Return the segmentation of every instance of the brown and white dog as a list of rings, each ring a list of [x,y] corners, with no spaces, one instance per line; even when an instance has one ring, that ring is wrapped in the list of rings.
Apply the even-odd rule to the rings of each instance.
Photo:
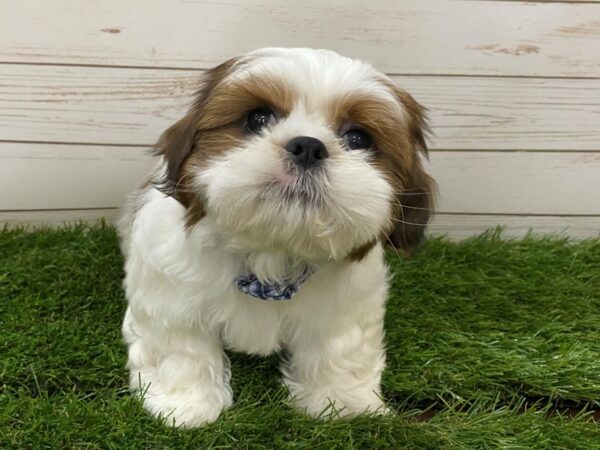
[[[149,183],[133,195],[120,225],[123,251],[126,257],[126,294],[129,304],[122,329],[129,349],[128,365],[132,387],[143,393],[144,406],[153,414],[190,428],[214,421],[222,410],[232,404],[229,364],[224,348],[264,356],[285,349],[289,356],[282,364],[283,379],[296,405],[313,416],[332,405],[341,416],[385,411],[379,384],[384,367],[383,320],[389,279],[383,257],[383,246],[390,245],[410,253],[422,238],[432,205],[432,181],[422,168],[421,157],[426,153],[424,109],[410,96],[369,65],[326,50],[270,48],[230,60],[207,72],[190,112],[165,132],[157,144],[158,163]]]

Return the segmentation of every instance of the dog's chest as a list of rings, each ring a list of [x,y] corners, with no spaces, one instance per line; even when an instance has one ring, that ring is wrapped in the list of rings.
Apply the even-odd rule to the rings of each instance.
[[[267,355],[277,351],[284,345],[283,325],[286,320],[286,305],[275,304],[264,300],[260,300],[241,293],[232,293],[232,300],[235,306],[229,310],[222,327],[221,337],[225,346],[236,351],[253,354]]]

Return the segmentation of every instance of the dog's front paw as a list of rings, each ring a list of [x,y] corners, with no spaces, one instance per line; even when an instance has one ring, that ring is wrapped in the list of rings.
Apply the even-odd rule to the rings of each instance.
[[[291,397],[295,405],[301,410],[314,417],[327,417],[350,418],[361,414],[382,415],[392,413],[377,392],[365,390],[345,391],[337,389],[325,388],[320,389],[315,387],[307,388],[299,386],[294,386],[287,383]]]
[[[232,405],[232,394],[230,388],[213,385],[201,385],[197,384],[167,391],[163,389],[160,383],[155,382],[147,385],[140,393],[143,399],[144,408],[167,425],[178,427],[191,428],[203,426],[216,420],[220,414],[222,410]]]

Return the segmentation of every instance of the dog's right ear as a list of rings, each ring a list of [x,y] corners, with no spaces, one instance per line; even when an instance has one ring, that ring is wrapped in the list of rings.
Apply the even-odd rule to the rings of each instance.
[[[154,153],[163,157],[165,164],[165,171],[161,179],[155,183],[155,187],[165,194],[173,197],[185,206],[187,206],[186,195],[182,195],[180,183],[181,179],[182,167],[185,161],[193,151],[197,132],[197,114],[192,111],[169,128],[162,134],[154,148]]]
[[[195,149],[199,130],[201,129],[203,112],[213,90],[231,71],[238,62],[238,58],[233,58],[205,72],[193,104],[186,115],[163,133],[154,147],[154,154],[162,156],[165,162],[165,171],[161,179],[155,183],[155,187],[165,194],[173,197],[185,206],[189,207],[190,194],[183,181],[183,167],[185,162]]]

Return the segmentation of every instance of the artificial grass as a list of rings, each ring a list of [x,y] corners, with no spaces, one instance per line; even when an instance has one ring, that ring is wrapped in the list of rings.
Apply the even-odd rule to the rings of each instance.
[[[385,395],[396,415],[377,418],[363,417],[346,421],[313,420],[293,410],[279,382],[277,359],[231,355],[235,404],[215,423],[200,430],[168,429],[147,415],[126,390],[125,349],[121,342],[120,325],[125,306],[121,287],[122,263],[114,228],[102,224],[53,230],[0,232],[0,448],[454,448],[600,448],[600,426],[593,418],[593,409],[600,409],[600,240],[573,243],[564,239],[528,237],[517,241],[500,240],[497,230],[459,244],[432,238],[412,259],[404,260],[392,253],[387,256],[395,276],[386,316],[387,367],[383,381]]]

